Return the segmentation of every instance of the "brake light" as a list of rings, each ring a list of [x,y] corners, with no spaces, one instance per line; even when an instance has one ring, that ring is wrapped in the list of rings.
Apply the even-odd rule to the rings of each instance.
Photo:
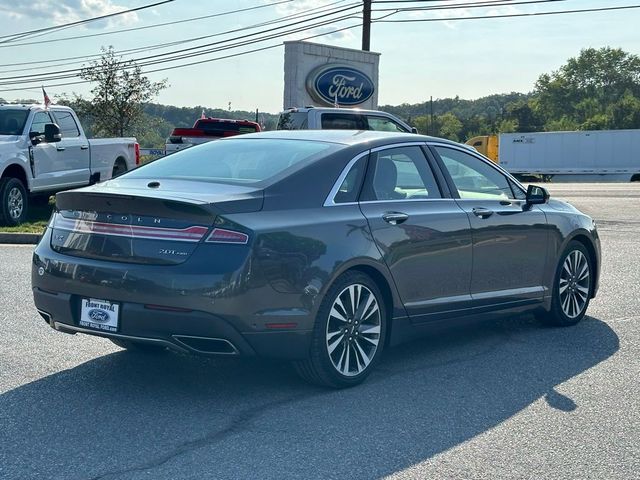
[[[140,148],[139,143],[136,142],[134,145],[135,158],[135,162],[136,166],[140,165]]]
[[[249,237],[247,234],[235,231],[224,229],[218,228],[214,228],[214,229],[206,240],[207,243],[220,243],[243,244],[248,244]]]

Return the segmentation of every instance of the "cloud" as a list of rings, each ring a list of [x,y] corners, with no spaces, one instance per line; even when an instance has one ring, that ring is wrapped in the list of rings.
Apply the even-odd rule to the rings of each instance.
[[[436,18],[444,20],[442,23],[447,27],[453,29],[458,28],[458,23],[454,21],[446,21],[447,19],[456,18],[464,18],[480,16],[490,16],[521,13],[516,7],[507,5],[503,6],[492,5],[496,0],[481,0],[477,3],[487,3],[486,7],[482,8],[468,8],[462,7],[456,8],[457,5],[468,3],[468,0],[455,0],[445,4],[450,8],[428,11],[410,11],[408,15],[412,18]]]
[[[309,14],[292,20],[302,20],[315,17],[336,9],[344,8],[350,4],[339,2],[336,0],[296,0],[274,6],[279,17],[305,13]],[[348,20],[319,27],[309,29],[299,33],[288,35],[285,40],[298,40],[316,35],[325,34],[323,36],[310,39],[310,41],[325,41],[339,44],[349,42],[356,37],[351,30],[345,30],[333,33],[329,33],[337,29],[344,28],[358,21],[353,19],[350,24]],[[337,17],[350,14],[355,15],[359,15],[361,11],[355,10],[345,12],[341,12]],[[271,4],[278,0],[264,0],[264,4]],[[313,21],[316,22],[320,21],[320,19]]]
[[[13,0],[0,0],[0,13],[7,15],[11,18],[18,20],[28,18],[48,21],[46,25],[59,25],[81,20],[97,17],[125,10],[131,7],[116,4],[111,0],[58,0],[54,2],[47,0],[34,0],[30,2],[17,2]],[[137,22],[139,16],[134,12],[116,16],[110,19],[87,23],[85,26],[89,28],[103,28],[107,25],[130,25]]]

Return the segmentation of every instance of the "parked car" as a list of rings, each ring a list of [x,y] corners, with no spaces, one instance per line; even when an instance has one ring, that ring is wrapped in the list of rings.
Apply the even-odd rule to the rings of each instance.
[[[116,176],[134,168],[140,163],[139,146],[135,138],[88,139],[74,111],[68,107],[54,105],[48,108],[38,105],[25,105],[8,104],[0,106],[0,224],[16,225],[26,220],[28,209],[28,194],[52,193],[65,189],[87,185]]]
[[[165,146],[165,156],[187,148],[214,140],[218,140],[222,138],[243,134],[260,132],[261,128],[258,123],[246,120],[222,119],[209,117],[198,119],[194,124],[192,128],[175,128],[167,139]]]
[[[301,108],[290,108],[281,113],[277,126],[278,130],[336,129],[369,130],[395,132],[417,133],[416,129],[393,115],[383,111],[341,108],[315,107],[305,107]]]
[[[57,208],[33,256],[32,280],[35,306],[50,326],[61,332],[102,336],[127,349],[277,357],[292,360],[302,378],[331,387],[347,387],[361,382],[378,362],[384,348],[421,336],[434,324],[485,314],[533,312],[554,325],[573,325],[581,320],[597,290],[600,267],[600,244],[594,221],[567,203],[551,199],[544,188],[532,186],[525,190],[510,174],[467,147],[445,140],[412,134],[346,131],[267,132],[230,138],[198,146],[161,159],[107,182],[57,195]]]

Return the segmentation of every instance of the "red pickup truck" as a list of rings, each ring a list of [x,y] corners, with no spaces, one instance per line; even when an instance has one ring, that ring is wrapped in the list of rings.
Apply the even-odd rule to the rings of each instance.
[[[201,118],[196,121],[192,128],[175,128],[167,140],[165,146],[165,156],[195,145],[230,136],[248,133],[253,133],[261,131],[261,127],[258,123],[246,120],[242,120],[211,118]]]

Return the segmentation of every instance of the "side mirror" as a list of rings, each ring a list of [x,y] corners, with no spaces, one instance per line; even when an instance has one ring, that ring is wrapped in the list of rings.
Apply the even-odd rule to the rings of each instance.
[[[48,123],[50,124],[45,124],[44,129],[44,134],[45,142],[49,143],[53,142],[57,142],[61,141],[62,137],[61,132],[59,126],[53,123]]]
[[[411,127],[411,133],[416,134],[418,134],[418,131],[416,127]]]
[[[547,203],[550,197],[549,192],[544,188],[539,186],[533,185],[529,185],[527,190],[526,197],[526,203],[530,205],[537,204],[542,204]]]

